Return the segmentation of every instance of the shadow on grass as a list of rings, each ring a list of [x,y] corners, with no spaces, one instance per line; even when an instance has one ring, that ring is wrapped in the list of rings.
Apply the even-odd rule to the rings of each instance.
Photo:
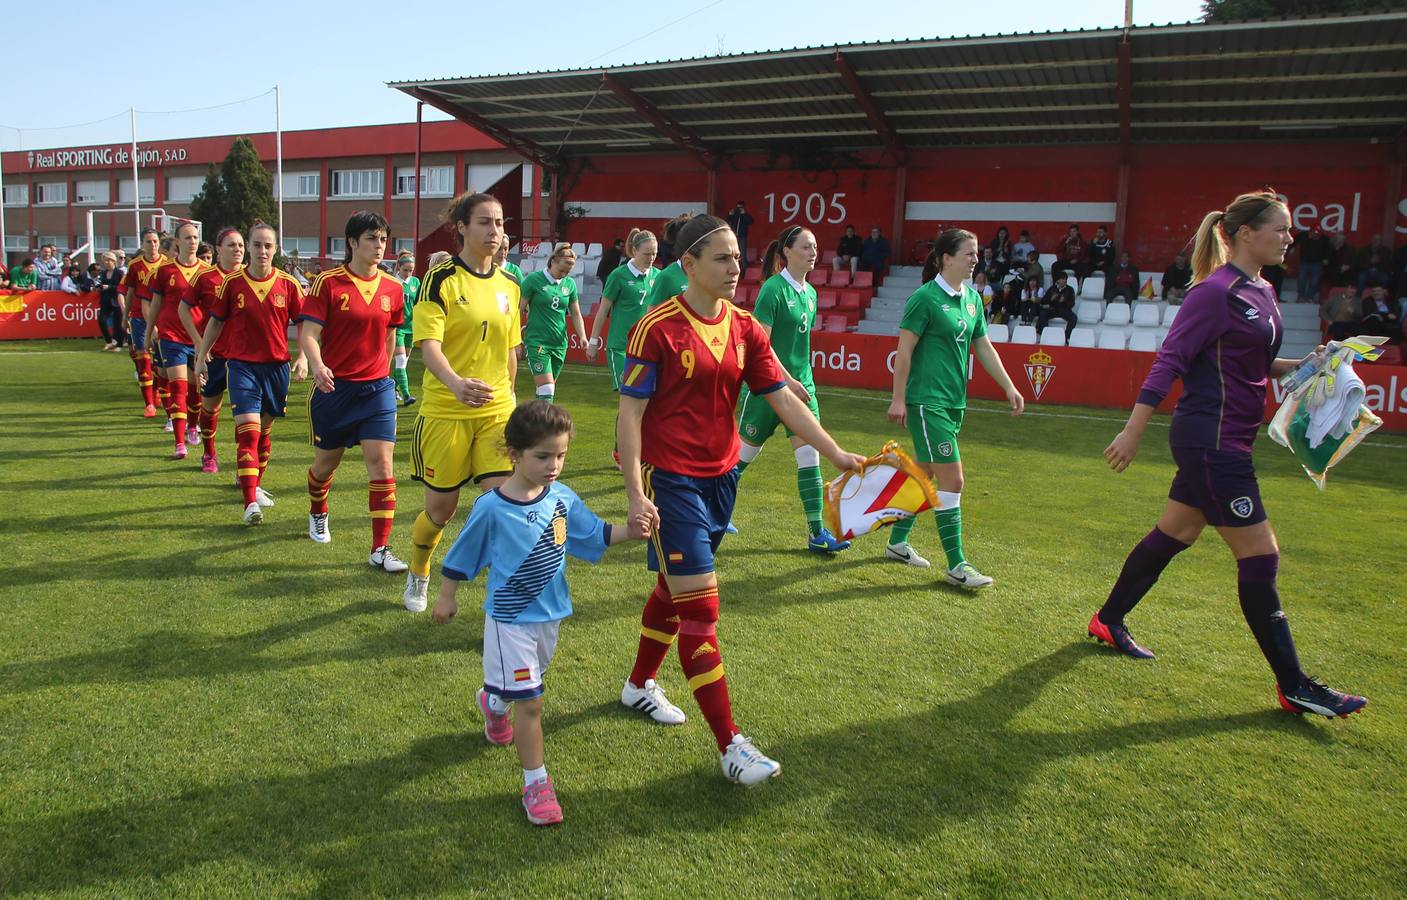
[[[921,841],[954,822],[992,814],[1020,815],[1024,793],[1044,768],[1074,759],[1249,730],[1277,733],[1282,739],[1333,741],[1323,729],[1270,710],[1104,726],[1074,731],[1031,731],[1011,724],[1045,689],[1091,653],[1086,645],[1073,643],[1022,666],[975,694],[940,703],[918,714],[891,716],[766,745],[785,766],[785,779],[749,792],[724,782],[714,764],[620,789],[558,784],[572,824],[533,841],[511,797],[490,803],[439,789],[428,799],[410,783],[428,777],[453,781],[452,769],[478,761],[489,748],[476,733],[442,734],[423,738],[402,753],[291,775],[227,781],[158,800],[115,805],[0,825],[0,847],[9,853],[8,891],[92,889],[130,878],[157,879],[212,862],[237,860],[275,877],[317,875],[319,894],[415,893],[436,885],[460,891],[494,883],[505,870],[560,866],[559,854],[542,852],[541,841],[549,841],[563,853],[606,853],[635,845],[642,839],[686,842],[691,836],[735,833],[743,820],[802,802],[831,804],[830,822],[901,845]],[[549,735],[606,714],[601,704],[547,720]]]

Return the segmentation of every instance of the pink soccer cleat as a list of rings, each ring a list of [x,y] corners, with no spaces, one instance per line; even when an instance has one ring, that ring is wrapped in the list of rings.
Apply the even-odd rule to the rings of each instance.
[[[522,801],[529,822],[537,827],[561,823],[563,816],[551,778],[547,777],[536,781],[524,788]]]

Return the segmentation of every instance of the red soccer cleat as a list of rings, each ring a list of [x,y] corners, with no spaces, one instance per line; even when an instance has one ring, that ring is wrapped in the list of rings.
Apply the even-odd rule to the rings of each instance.
[[[143,414],[144,418],[152,418],[156,416],[156,409],[154,405],[148,404],[146,406]]]
[[[1099,642],[1113,647],[1123,653],[1137,659],[1152,659],[1156,657],[1153,652],[1141,646],[1134,640],[1126,627],[1121,624],[1107,626],[1101,621],[1096,613],[1091,619],[1088,626],[1088,634]]]

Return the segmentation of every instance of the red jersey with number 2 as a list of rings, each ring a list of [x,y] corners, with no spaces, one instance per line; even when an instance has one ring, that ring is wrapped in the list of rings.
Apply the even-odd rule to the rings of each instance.
[[[315,280],[303,307],[302,319],[322,324],[321,351],[323,363],[331,369],[335,378],[352,381],[367,381],[389,377],[390,364],[387,349],[388,331],[404,322],[404,297],[401,283],[393,276],[379,269],[368,279],[359,278],[343,265],[320,274]]]

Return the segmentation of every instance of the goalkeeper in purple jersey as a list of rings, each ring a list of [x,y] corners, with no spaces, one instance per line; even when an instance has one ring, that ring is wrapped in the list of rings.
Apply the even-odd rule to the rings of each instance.
[[[1239,195],[1225,210],[1208,213],[1198,229],[1193,252],[1193,284],[1144,384],[1126,426],[1104,452],[1113,470],[1121,473],[1135,458],[1145,426],[1179,377],[1184,387],[1172,419],[1169,442],[1177,468],[1162,517],[1129,555],[1107,601],[1088,623],[1089,635],[1134,658],[1151,659],[1154,654],[1137,643],[1122,622],[1153,585],[1172,558],[1195,542],[1208,524],[1216,528],[1237,559],[1239,598],[1244,616],[1275,675],[1279,703],[1290,712],[1344,717],[1365,707],[1366,698],[1337,692],[1303,672],[1276,588],[1280,551],[1260,497],[1251,450],[1265,412],[1266,381],[1292,369],[1301,361],[1276,357],[1284,333],[1274,290],[1260,276],[1261,267],[1281,264],[1292,241],[1289,212],[1283,202],[1269,191]]]

